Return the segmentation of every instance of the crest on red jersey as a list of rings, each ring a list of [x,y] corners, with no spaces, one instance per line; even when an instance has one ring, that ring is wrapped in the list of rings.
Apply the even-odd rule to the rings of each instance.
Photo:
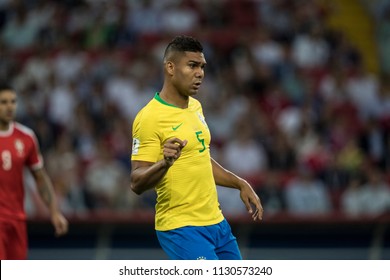
[[[23,142],[19,139],[16,139],[14,144],[15,146],[16,152],[17,150],[17,155],[19,156],[23,156],[24,154],[25,147]]]

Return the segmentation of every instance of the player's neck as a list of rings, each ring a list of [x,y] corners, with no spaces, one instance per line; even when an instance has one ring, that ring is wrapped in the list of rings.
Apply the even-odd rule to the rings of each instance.
[[[0,131],[8,131],[10,127],[11,123],[9,122],[0,121]]]
[[[169,104],[171,104],[175,106],[183,109],[188,108],[189,101],[189,97],[184,95],[181,95],[180,93],[173,89],[167,89],[164,87],[159,94],[160,98]]]

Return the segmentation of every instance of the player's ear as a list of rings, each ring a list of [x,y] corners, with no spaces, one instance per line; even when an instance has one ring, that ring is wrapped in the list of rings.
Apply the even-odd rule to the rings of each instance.
[[[165,64],[165,66],[166,70],[169,75],[173,75],[174,67],[174,63],[171,61],[167,61]]]

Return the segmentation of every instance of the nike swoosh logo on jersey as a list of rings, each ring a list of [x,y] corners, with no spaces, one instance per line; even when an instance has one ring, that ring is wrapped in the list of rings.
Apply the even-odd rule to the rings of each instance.
[[[174,127],[173,125],[172,127],[173,131],[175,131],[184,123],[182,123],[178,125]]]

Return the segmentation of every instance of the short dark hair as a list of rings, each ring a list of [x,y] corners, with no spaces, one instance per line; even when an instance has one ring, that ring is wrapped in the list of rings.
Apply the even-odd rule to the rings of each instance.
[[[0,81],[0,92],[2,91],[6,91],[11,90],[9,91],[14,91],[14,89],[9,83],[2,81]]]
[[[181,36],[176,36],[167,46],[164,53],[164,61],[165,61],[169,54],[173,52],[203,52],[203,47],[200,42],[196,39],[190,36],[180,35]]]

